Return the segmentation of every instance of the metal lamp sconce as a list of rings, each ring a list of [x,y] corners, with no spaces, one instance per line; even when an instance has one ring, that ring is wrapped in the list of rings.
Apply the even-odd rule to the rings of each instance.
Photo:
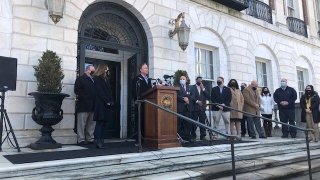
[[[46,0],[45,3],[45,5],[48,10],[49,17],[50,17],[55,24],[57,24],[63,16],[63,14],[65,7],[65,0]]]
[[[172,38],[176,34],[178,34],[178,40],[180,48],[184,51],[187,48],[189,40],[190,29],[191,28],[187,26],[184,19],[185,17],[185,13],[183,12],[181,13],[180,13],[176,19],[171,19],[169,22],[169,24],[174,25],[176,25],[175,26],[174,30],[170,30],[169,33],[169,37]],[[180,24],[180,19],[182,19],[181,22]]]

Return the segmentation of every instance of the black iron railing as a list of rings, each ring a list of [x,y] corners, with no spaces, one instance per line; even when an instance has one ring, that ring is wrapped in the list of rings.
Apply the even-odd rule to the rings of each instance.
[[[272,24],[272,10],[270,6],[260,1],[256,0],[247,0],[248,8],[246,9],[246,13],[249,15],[259,19],[263,20]]]
[[[307,28],[307,27],[306,23],[302,20],[292,17],[287,17],[287,24],[289,31],[293,32],[297,34],[302,35],[306,37],[308,37]]]
[[[233,176],[233,180],[236,180],[235,158],[234,149],[234,141],[238,139],[238,137],[234,135],[231,135],[225,134],[221,132],[216,129],[212,128],[192,119],[177,113],[169,109],[159,105],[147,100],[136,100],[136,104],[138,105],[138,146],[139,152],[142,152],[141,138],[141,103],[146,103],[176,116],[180,118],[185,121],[187,121],[200,127],[204,128],[210,132],[212,133],[213,132],[217,134],[221,135],[229,139],[230,140],[231,150],[232,172]],[[309,141],[308,132],[313,130],[309,129],[306,129],[295,126],[277,121],[260,116],[243,111],[227,106],[221,104],[213,103],[208,103],[207,106],[216,106],[218,105],[223,107],[228,108],[233,111],[241,112],[242,113],[251,116],[256,117],[272,122],[297,129],[298,130],[305,132],[306,140],[307,153],[309,172],[309,176],[310,180],[312,180],[311,162],[310,155]]]

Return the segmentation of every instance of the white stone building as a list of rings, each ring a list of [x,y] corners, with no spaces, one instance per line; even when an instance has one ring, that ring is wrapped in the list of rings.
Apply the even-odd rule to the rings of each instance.
[[[248,10],[239,11],[228,7],[213,0],[66,0],[63,18],[55,25],[49,17],[44,0],[0,0],[0,56],[14,57],[18,59],[17,76],[17,90],[8,92],[5,105],[20,145],[24,146],[33,142],[40,136],[38,125],[31,119],[31,112],[34,106],[34,99],[26,94],[36,90],[36,85],[33,66],[37,64],[39,58],[46,49],[55,51],[62,59],[65,74],[63,92],[72,95],[63,101],[64,119],[55,128],[53,135],[58,142],[65,143],[75,143],[77,136],[73,133],[75,96],[73,90],[73,86],[77,73],[82,73],[85,63],[107,63],[112,67],[116,99],[119,106],[115,121],[109,124],[111,137],[126,138],[130,127],[130,97],[131,88],[130,79],[137,74],[137,63],[148,62],[150,69],[150,76],[158,78],[166,74],[172,74],[178,69],[187,70],[191,79],[191,83],[195,82],[194,77],[201,75],[205,80],[214,82],[219,75],[225,77],[226,84],[231,78],[248,83],[254,79],[258,79],[260,86],[267,86],[274,91],[278,86],[281,77],[288,78],[289,85],[300,91],[304,90],[305,85],[314,84],[317,91],[320,87],[320,75],[317,70],[320,66],[320,44],[318,31],[320,22],[320,0],[262,0],[265,4],[250,0]],[[191,28],[189,45],[185,51],[181,50],[178,44],[177,35],[171,40],[167,33],[175,27],[168,23],[170,19],[175,19],[181,11],[186,13],[185,21]],[[219,1],[231,4],[239,8],[243,0],[238,0],[239,4],[230,0]]]

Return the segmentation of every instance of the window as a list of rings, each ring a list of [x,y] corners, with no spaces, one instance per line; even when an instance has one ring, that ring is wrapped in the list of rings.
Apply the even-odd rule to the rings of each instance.
[[[214,72],[214,67],[215,69],[214,62],[215,64],[214,57],[214,51],[206,49],[196,47],[195,49],[195,53],[196,71],[196,76],[200,76],[204,79],[210,80],[214,80],[215,77]]]
[[[306,84],[306,70],[299,69],[298,71],[297,69],[297,74],[298,86],[298,90],[299,100],[300,98],[304,93],[304,91]]]
[[[295,17],[294,2],[293,1],[295,0],[287,0],[287,2],[288,14],[286,14],[290,17]]]
[[[268,80],[269,82],[268,73],[269,75],[268,70],[268,62],[266,61],[258,61],[260,60],[256,61],[256,72],[258,84],[259,87],[267,87],[270,89],[271,89],[273,88],[267,86],[269,85]]]

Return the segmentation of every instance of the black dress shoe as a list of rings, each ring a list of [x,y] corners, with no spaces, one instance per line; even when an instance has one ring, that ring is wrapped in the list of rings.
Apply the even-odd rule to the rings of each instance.
[[[282,135],[281,138],[288,138],[288,136]]]
[[[251,136],[252,139],[256,139],[256,136]]]
[[[77,143],[79,145],[86,145],[88,143],[86,141],[82,141]]]

